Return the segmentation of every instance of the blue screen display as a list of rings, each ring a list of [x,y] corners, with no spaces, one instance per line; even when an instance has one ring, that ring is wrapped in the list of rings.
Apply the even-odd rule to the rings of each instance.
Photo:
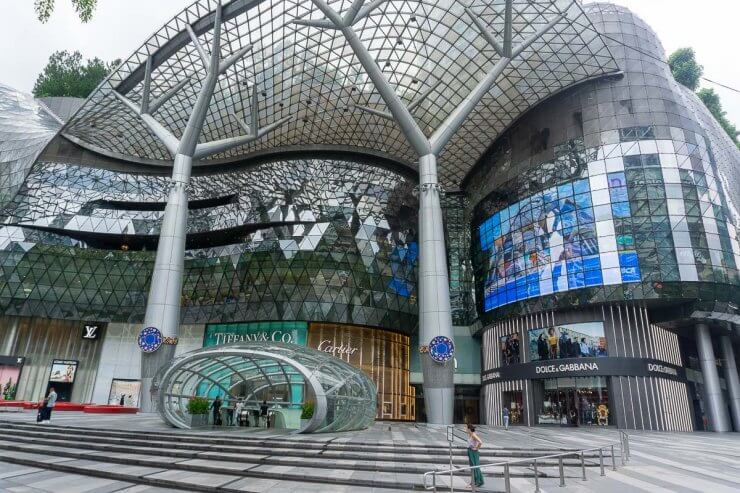
[[[624,172],[609,173],[600,190],[592,191],[589,179],[578,180],[547,189],[498,211],[483,222],[478,229],[484,265],[484,311],[489,311],[503,305],[525,299],[586,287],[640,281],[640,270],[632,236],[615,234],[614,220],[631,217]]]

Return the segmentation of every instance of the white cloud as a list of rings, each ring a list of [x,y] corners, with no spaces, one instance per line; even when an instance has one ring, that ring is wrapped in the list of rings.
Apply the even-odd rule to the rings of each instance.
[[[58,50],[78,50],[87,58],[98,57],[108,62],[116,58],[125,58],[143,43],[145,39],[183,8],[190,4],[191,0],[100,0],[93,19],[86,25],[80,22],[69,0],[56,0],[56,10],[47,24],[42,24],[37,20],[30,0],[2,0],[0,8],[0,17],[6,21],[0,31],[0,82],[29,93],[37,77],[45,65],[51,53]],[[707,77],[736,88],[740,88],[740,66],[737,49],[740,44],[737,21],[740,17],[740,0],[614,0],[618,4],[627,6],[645,20],[658,34],[668,53],[680,47],[689,46],[694,48]],[[731,120],[740,126],[740,94],[703,82],[706,87],[715,87]]]

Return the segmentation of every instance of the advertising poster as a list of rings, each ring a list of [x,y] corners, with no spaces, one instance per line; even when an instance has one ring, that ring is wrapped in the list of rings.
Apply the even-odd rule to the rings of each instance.
[[[78,362],[73,360],[53,360],[49,382],[58,383],[74,383],[78,364]]]
[[[613,222],[614,218],[624,219],[631,217],[623,172],[607,174],[608,189],[591,190],[588,179],[573,181],[550,188],[512,204],[488,217],[478,228],[480,248],[485,260],[483,309],[488,311],[507,304],[534,297],[607,284],[638,282],[641,278],[637,255],[633,249],[633,238],[625,236],[614,237],[619,247],[617,251],[601,251],[596,227],[600,223]]]
[[[528,333],[530,354],[532,361],[583,357],[602,357],[608,355],[606,339],[602,322],[586,322],[588,323],[564,324],[551,327],[531,329]]]
[[[17,366],[4,365],[0,365],[0,400],[14,400],[16,396],[19,377],[20,377],[21,367]]]
[[[501,354],[501,364],[504,365],[516,364],[520,363],[520,343],[518,334],[514,333],[499,337],[499,342]]]
[[[141,384],[140,380],[133,380],[113,379],[109,395],[108,403],[111,405],[122,405],[128,407],[138,407]]]

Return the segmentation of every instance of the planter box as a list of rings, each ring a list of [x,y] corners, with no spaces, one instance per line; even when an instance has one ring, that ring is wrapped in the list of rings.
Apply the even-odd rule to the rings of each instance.
[[[208,414],[199,414],[197,415],[190,415],[190,424],[191,428],[204,427],[208,426]]]

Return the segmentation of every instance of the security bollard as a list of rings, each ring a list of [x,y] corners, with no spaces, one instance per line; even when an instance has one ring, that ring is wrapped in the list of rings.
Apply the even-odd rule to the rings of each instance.
[[[559,466],[560,482],[559,486],[564,488],[565,484],[564,469],[562,456],[560,457],[559,458]]]
[[[582,480],[585,481],[587,480],[586,474],[585,461],[584,457],[584,453],[582,450],[580,456],[581,461],[582,475]]]
[[[604,466],[603,457],[603,449],[600,448],[599,451],[600,474],[600,476],[605,476]]]
[[[510,475],[509,464],[504,464],[505,489],[505,493],[511,493]]]
[[[536,458],[533,462],[534,475],[535,481],[535,493],[540,493],[539,482],[538,471],[537,466],[537,462]]]
[[[615,471],[617,470],[616,465],[616,461],[614,453],[614,445],[611,445],[612,466],[613,471]]]

